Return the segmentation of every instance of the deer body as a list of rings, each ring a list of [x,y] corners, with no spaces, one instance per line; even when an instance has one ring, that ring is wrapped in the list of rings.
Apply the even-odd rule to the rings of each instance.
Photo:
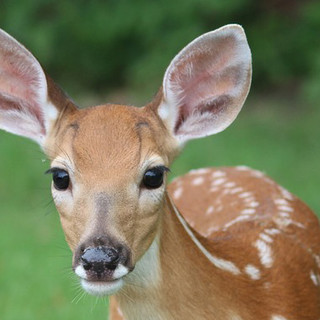
[[[230,25],[199,37],[180,52],[173,60],[166,71],[162,87],[153,101],[142,108],[108,104],[80,110],[54,83],[44,72],[37,61],[25,48],[4,32],[0,32],[0,128],[32,139],[39,143],[51,161],[51,168],[47,171],[53,175],[52,193],[68,243],[73,253],[73,268],[85,291],[95,295],[112,295],[111,316],[113,320],[160,319],[271,320],[320,319],[320,232],[318,221],[307,206],[260,172],[243,167],[197,170],[177,179],[166,189],[166,173],[171,163],[188,140],[220,132],[234,121],[248,94],[251,78],[251,55],[242,27]]]
[[[114,299],[111,304],[114,319],[138,319],[140,314],[134,317],[136,306],[140,313],[144,306],[147,312],[154,312],[140,318],[151,319],[186,319],[190,318],[201,319],[316,319],[319,315],[319,264],[320,240],[319,225],[317,219],[307,206],[294,196],[260,172],[244,167],[195,170],[184,176],[177,179],[168,187],[170,196],[163,218],[162,235],[160,239],[158,264],[162,277],[158,284],[146,291],[141,289],[142,283],[135,288],[134,283],[117,296],[117,303]],[[213,263],[201,252],[194,240],[181,224],[177,210],[183,214],[191,231],[213,258]],[[166,256],[175,257],[176,260],[167,261]],[[179,264],[180,261],[188,261],[188,264]],[[170,198],[175,201],[175,210]],[[141,304],[135,304],[141,299]]]

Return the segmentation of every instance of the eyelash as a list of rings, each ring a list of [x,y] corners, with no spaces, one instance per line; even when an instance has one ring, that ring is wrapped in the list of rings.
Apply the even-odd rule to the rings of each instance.
[[[44,174],[52,174],[56,172],[61,171],[61,170],[66,171],[65,169],[60,168],[56,167],[52,167],[54,168],[51,168],[44,172]]]
[[[149,169],[148,170],[154,169],[164,172],[162,173],[167,172],[171,172],[171,170],[165,166],[161,165],[153,167],[152,167]]]

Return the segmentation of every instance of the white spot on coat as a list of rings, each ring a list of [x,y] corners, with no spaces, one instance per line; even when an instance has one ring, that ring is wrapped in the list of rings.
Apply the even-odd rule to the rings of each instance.
[[[183,188],[181,187],[177,189],[176,189],[173,194],[173,198],[175,199],[179,199],[181,197],[183,190]]]
[[[194,179],[193,178],[192,184],[195,185],[199,185],[203,183],[204,181],[204,177],[198,177]]]
[[[224,178],[220,178],[215,180],[212,182],[213,187],[214,186],[220,185],[226,181],[226,179]]]
[[[264,232],[270,235],[274,235],[282,233],[281,232],[281,231],[275,228],[271,228],[269,229],[265,229]]]
[[[272,251],[270,247],[265,241],[259,239],[255,241],[253,245],[257,248],[261,263],[263,265],[268,268],[269,268],[272,266],[273,262]]]
[[[313,270],[311,270],[310,273],[310,277],[315,286],[319,286],[319,277],[315,274]]]
[[[249,167],[245,166],[236,166],[236,168],[235,166],[236,170],[243,171],[251,170]]]
[[[230,194],[233,194],[238,193],[244,190],[242,189],[244,188],[238,187],[230,190]]]
[[[256,170],[252,170],[251,168],[250,172],[251,170],[251,175],[255,177],[260,178],[265,176],[263,172]]]
[[[253,208],[257,207],[261,204],[259,202],[255,201],[251,202],[247,205]]]
[[[245,268],[245,272],[252,280],[256,280],[260,279],[261,276],[260,271],[259,269],[254,266],[250,264],[248,264]]]
[[[286,320],[288,319],[284,317],[279,315],[273,315],[272,317],[271,315],[271,320]]]
[[[223,209],[223,205],[221,204],[216,207],[216,211],[222,211]]]
[[[283,199],[275,199],[274,202],[276,205],[284,205],[288,206],[289,204],[289,202],[287,200]]]
[[[214,210],[214,207],[213,206],[209,206],[206,212],[206,216],[207,215],[211,214]]]
[[[313,256],[315,260],[318,267],[319,269],[320,267],[320,256],[315,254]]]
[[[193,175],[200,174],[198,175],[205,174],[206,174],[211,171],[209,168],[202,168],[198,169],[194,169],[190,171],[189,170],[189,174]]]
[[[252,193],[250,192],[246,192],[242,193],[238,195],[240,198],[244,198],[252,196]]]
[[[230,193],[230,189],[227,189],[227,188],[223,190],[222,195],[226,195]]]
[[[288,212],[281,212],[280,211],[279,216],[286,218],[289,218],[290,216]]]
[[[242,214],[246,214],[250,215],[256,213],[256,210],[253,208],[245,208],[247,209],[243,209],[240,213]]]
[[[227,228],[231,226],[236,223],[246,220],[250,218],[249,216],[241,215],[227,223],[227,224],[224,225],[224,228]]]
[[[245,198],[242,200],[247,204],[255,201],[255,198],[252,196]]]
[[[270,236],[263,233],[261,233],[260,236],[261,239],[266,242],[271,243],[273,242],[273,240]]]
[[[236,186],[236,183],[234,182],[228,182],[223,185],[225,188],[232,188]]]
[[[294,198],[293,196],[289,191],[282,187],[279,187],[282,194],[285,199],[289,200],[293,200]]]
[[[286,227],[292,224],[293,225],[297,226],[297,227],[305,229],[305,226],[299,222],[293,221],[292,219],[284,217],[280,217],[280,218],[273,219],[280,228],[285,227]]]
[[[212,173],[212,177],[214,178],[221,177],[226,175],[226,173],[222,171],[216,171]]]
[[[278,206],[278,209],[282,211],[291,212],[293,212],[294,211],[292,207],[281,205],[283,206]]]
[[[210,227],[204,235],[207,237],[213,233],[213,232],[220,231],[220,227],[219,227],[214,226]]]

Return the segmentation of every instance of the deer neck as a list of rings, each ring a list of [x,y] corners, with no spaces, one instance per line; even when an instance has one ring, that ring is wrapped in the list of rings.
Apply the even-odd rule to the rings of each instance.
[[[199,319],[208,317],[208,295],[210,300],[211,319],[221,319],[227,315],[219,315],[221,304],[221,281],[216,277],[214,265],[211,273],[208,273],[208,262],[207,251],[203,252],[203,248],[199,248],[200,236],[189,227],[172,202],[167,194],[159,231],[153,243],[145,254],[137,264],[135,270],[128,276],[127,285],[116,297],[126,320],[141,319],[187,319],[190,314],[196,315]],[[216,317],[212,318],[212,310],[215,310]],[[204,307],[199,309],[199,302]],[[178,302],[185,301],[184,305]]]

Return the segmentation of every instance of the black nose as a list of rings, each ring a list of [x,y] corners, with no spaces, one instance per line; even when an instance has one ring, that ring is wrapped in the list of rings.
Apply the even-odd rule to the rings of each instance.
[[[90,247],[86,249],[83,253],[81,257],[82,264],[85,270],[90,270],[96,272],[97,274],[101,274],[105,271],[109,270],[113,270],[116,268],[119,261],[119,253],[116,249],[103,246],[99,246],[97,247]]]

